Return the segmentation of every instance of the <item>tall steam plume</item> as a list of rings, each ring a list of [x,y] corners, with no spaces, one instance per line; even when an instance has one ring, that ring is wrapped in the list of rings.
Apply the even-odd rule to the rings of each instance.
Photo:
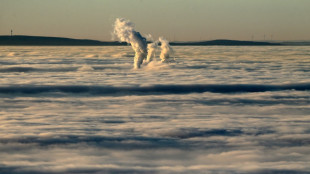
[[[134,28],[134,24],[132,23],[128,20],[121,18],[117,18],[114,25],[114,32],[112,33],[118,37],[120,41],[130,43],[132,47],[135,52],[134,63],[134,67],[135,69],[140,68],[140,67],[147,55],[147,43],[145,38],[141,36],[141,34],[140,33],[135,31]]]

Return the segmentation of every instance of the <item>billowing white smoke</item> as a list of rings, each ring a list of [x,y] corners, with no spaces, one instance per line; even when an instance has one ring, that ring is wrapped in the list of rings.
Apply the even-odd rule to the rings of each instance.
[[[121,42],[125,42],[130,43],[132,47],[135,52],[134,63],[134,68],[136,69],[140,68],[140,67],[143,62],[143,60],[147,58],[148,63],[152,61],[155,56],[155,52],[159,42],[161,42],[161,52],[160,57],[162,62],[170,62],[169,56],[174,52],[170,46],[168,41],[162,37],[159,38],[159,40],[154,42],[147,45],[146,38],[142,37],[140,33],[134,30],[134,24],[128,20],[127,20],[123,18],[117,18],[114,24],[114,29],[113,34],[118,37],[118,38]],[[149,38],[151,38],[151,35],[149,35]]]
[[[135,69],[140,68],[140,66],[143,62],[147,55],[147,43],[145,38],[141,36],[141,34],[140,33],[135,31],[134,28],[134,24],[132,23],[128,20],[121,18],[117,18],[114,25],[114,32],[112,33],[118,37],[120,41],[130,43],[132,47],[135,52],[134,63],[134,67]]]
[[[170,54],[174,53],[173,52],[173,50],[170,46],[168,40],[167,40],[162,37],[160,37],[159,40],[160,43],[161,41],[161,51],[160,58],[162,62],[169,62]]]
[[[158,45],[158,42],[157,41],[149,44],[148,43],[148,48],[147,46],[148,50],[147,61],[148,63],[152,61],[155,56],[155,52]]]

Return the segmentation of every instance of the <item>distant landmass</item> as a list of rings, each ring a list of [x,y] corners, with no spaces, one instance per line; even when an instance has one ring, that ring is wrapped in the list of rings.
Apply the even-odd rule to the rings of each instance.
[[[283,45],[280,43],[262,42],[252,41],[246,41],[230,40],[226,40],[223,39],[219,40],[204,41],[194,42],[174,42],[170,44],[172,45],[176,45],[183,46],[181,45],[200,46],[209,46],[213,45],[226,46],[268,46],[279,45]]]
[[[102,41],[85,39],[77,39],[57,37],[32,36],[18,35],[10,36],[4,35],[6,36],[0,36],[0,45],[5,46],[121,46],[128,45],[127,43],[123,42],[110,41],[110,42],[106,41]],[[269,42],[249,41],[227,40],[222,39],[220,40],[203,41],[189,42],[172,42],[169,44],[176,46],[217,46],[215,45],[222,46],[289,46],[294,45],[302,46],[306,45],[309,46],[310,42]]]
[[[113,42],[106,42],[94,40],[82,39],[74,39],[70,38],[54,37],[34,36],[15,35],[13,36],[0,36],[0,45],[15,46],[114,46],[127,45],[127,43]]]

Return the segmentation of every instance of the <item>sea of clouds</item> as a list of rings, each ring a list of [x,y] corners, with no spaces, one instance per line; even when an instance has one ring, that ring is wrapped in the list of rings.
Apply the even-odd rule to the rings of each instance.
[[[310,91],[310,68],[310,47],[173,47],[175,54],[175,63],[160,63],[160,50],[156,50],[156,56],[151,64],[141,64],[141,69],[134,69],[132,65],[135,53],[129,46],[119,47],[0,47],[0,173],[56,173],[217,173],[310,173]]]

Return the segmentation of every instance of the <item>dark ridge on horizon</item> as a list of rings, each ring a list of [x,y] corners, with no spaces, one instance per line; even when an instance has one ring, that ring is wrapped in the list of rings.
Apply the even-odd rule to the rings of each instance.
[[[59,37],[38,36],[16,35],[11,36],[7,35],[0,35],[0,46],[125,46],[129,44],[123,42],[113,41],[102,41],[87,39],[78,39]],[[251,41],[230,40],[226,39],[217,39],[219,40],[203,41],[197,41],[175,42],[170,42],[170,45],[177,46],[303,46],[310,45],[310,42],[273,42]]]
[[[219,39],[217,40],[206,41],[190,42],[171,42],[170,45],[181,46],[187,46],[185,45],[194,46],[200,46],[217,45],[222,46],[220,45],[227,46],[263,46],[283,45],[280,43],[263,42],[257,41],[245,41],[233,40],[223,39]]]
[[[0,45],[13,46],[114,46],[127,45],[127,43],[122,43],[115,41],[107,42],[95,40],[85,39],[76,39],[70,38],[56,37],[36,36],[18,35],[14,35],[12,36],[0,36]]]

